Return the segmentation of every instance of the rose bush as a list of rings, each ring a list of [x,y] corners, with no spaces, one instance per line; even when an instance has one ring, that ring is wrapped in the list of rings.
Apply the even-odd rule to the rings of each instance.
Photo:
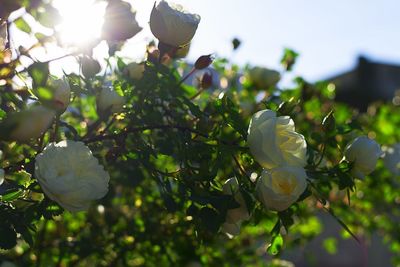
[[[61,58],[36,57],[35,50],[44,51],[49,47],[58,46],[58,38],[50,33],[59,33],[56,25],[44,33],[35,25],[46,21],[44,27],[51,27],[47,16],[57,12],[48,1],[5,1],[0,11],[10,39],[16,41],[7,52],[0,51],[0,148],[3,153],[0,168],[5,174],[0,187],[0,262],[12,261],[21,266],[183,266],[195,263],[204,266],[272,266],[289,263],[275,259],[271,262],[269,254],[276,258],[287,250],[304,246],[323,231],[321,216],[326,212],[342,226],[343,235],[367,241],[376,232],[380,233],[396,258],[400,253],[397,237],[399,232],[399,180],[378,159],[379,145],[362,136],[352,143],[355,136],[372,135],[377,143],[387,146],[400,142],[400,118],[396,101],[372,104],[365,115],[335,100],[335,85],[325,82],[311,83],[297,76],[289,86],[278,83],[280,78],[287,79],[298,54],[288,48],[283,52],[281,72],[266,70],[263,75],[251,77],[252,68],[236,65],[228,59],[210,55],[211,51],[190,64],[177,58],[186,54],[166,53],[184,50],[196,31],[200,18],[163,1],[154,7],[150,19],[151,29],[159,40],[150,40],[142,57],[128,60],[120,49],[130,51],[130,45],[124,46],[124,40],[133,37],[128,43],[141,43],[134,11],[128,2],[118,0],[106,1],[102,37],[83,47],[57,47],[67,52],[62,57],[77,63],[61,77],[52,68]],[[21,30],[38,43],[28,48],[12,35]],[[334,251],[335,237],[330,237],[327,242],[317,244]],[[354,179],[354,173],[365,174],[375,169],[374,175],[361,180]],[[104,62],[98,54],[108,45],[108,53]],[[195,75],[202,77],[198,86],[192,86]],[[66,84],[52,85],[52,80],[62,79]],[[234,50],[238,48],[240,41],[236,39],[232,42]],[[24,6],[9,19],[8,13]],[[313,256],[325,255],[318,250]]]

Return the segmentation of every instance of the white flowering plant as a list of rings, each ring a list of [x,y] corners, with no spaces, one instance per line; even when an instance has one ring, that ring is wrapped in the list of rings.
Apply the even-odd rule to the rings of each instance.
[[[180,6],[161,1],[154,5],[149,26],[158,40],[149,43],[141,61],[122,58],[118,52],[127,39],[135,39],[142,28],[135,19],[136,12],[129,3],[120,0],[106,1],[102,38],[108,45],[108,56],[104,62],[93,57],[93,50],[97,43],[84,49],[73,47],[67,57],[74,59],[78,69],[58,77],[53,76],[51,64],[61,58],[38,61],[34,55],[35,49],[49,43],[61,46],[52,35],[43,37],[25,22],[26,16],[57,32],[57,27],[43,16],[57,17],[58,11],[46,1],[5,1],[0,10],[1,41],[0,66],[0,262],[14,262],[19,266],[172,266],[215,266],[219,264],[226,266],[277,266],[278,259],[271,260],[321,234],[321,212],[329,213],[341,227],[346,235],[361,243],[376,232],[383,233],[385,242],[400,256],[399,225],[399,161],[398,151],[400,116],[394,103],[373,103],[365,114],[336,101],[334,84],[325,82],[312,84],[299,77],[294,79],[292,88],[282,88],[279,82],[294,66],[298,53],[285,49],[280,71],[259,67],[240,67],[221,57],[200,56],[193,66],[178,58],[177,53],[189,45],[200,22],[200,16],[186,11]],[[14,31],[22,31],[38,41],[34,47],[16,49],[8,43]],[[189,82],[196,73],[205,69],[208,81],[194,86]],[[241,43],[235,39],[233,43],[234,51]],[[378,159],[384,155],[385,162]]]

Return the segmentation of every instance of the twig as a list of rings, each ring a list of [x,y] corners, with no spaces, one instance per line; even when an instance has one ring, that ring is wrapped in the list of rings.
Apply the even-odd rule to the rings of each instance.
[[[251,178],[244,169],[243,167],[238,160],[233,154],[232,157],[234,160],[239,169],[242,173],[243,174],[251,181]]]
[[[196,130],[187,127],[176,125],[152,125],[148,126],[128,128],[127,128],[122,131],[118,133],[106,135],[101,135],[86,139],[84,142],[87,143],[91,143],[99,141],[113,139],[126,136],[126,135],[130,133],[139,132],[147,130],[158,129],[176,129],[182,131],[188,131],[196,134],[205,138],[209,138],[209,136]]]

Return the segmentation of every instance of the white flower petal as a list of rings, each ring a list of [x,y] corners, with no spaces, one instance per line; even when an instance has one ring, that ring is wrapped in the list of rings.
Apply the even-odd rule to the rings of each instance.
[[[81,142],[67,140],[56,143],[51,143],[36,157],[35,168],[35,176],[47,196],[58,203],[67,210],[72,211],[79,211],[87,209],[91,201],[104,197],[108,190],[108,183],[110,178],[108,174],[93,155],[89,148]]]

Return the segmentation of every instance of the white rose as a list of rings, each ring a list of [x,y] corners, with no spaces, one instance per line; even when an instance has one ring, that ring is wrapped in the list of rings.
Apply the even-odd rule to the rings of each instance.
[[[307,186],[307,176],[304,169],[300,167],[288,166],[283,166],[268,170],[264,170],[257,182],[256,189],[259,199],[263,203],[266,208],[278,211],[282,211],[290,207],[299,197],[305,190]]]
[[[383,159],[386,167],[391,173],[397,176],[399,176],[400,174],[400,143],[398,143],[390,147],[385,149],[385,155]]]
[[[21,142],[26,142],[33,138],[37,138],[41,136],[41,134],[47,130],[51,124],[55,116],[55,111],[42,106],[34,106],[25,110],[11,114],[1,123],[0,127],[0,131],[1,137],[7,140],[15,140]]]
[[[152,32],[161,42],[174,47],[179,47],[188,44],[192,39],[197,29],[198,25],[200,21],[200,16],[196,14],[191,14],[184,10],[182,6],[169,3],[165,1],[160,1],[158,5],[154,5],[151,13],[150,22],[150,27]]]
[[[246,203],[239,189],[239,183],[235,177],[229,179],[225,182],[223,186],[223,190],[224,194],[229,195],[233,195],[236,202],[240,205],[238,208],[230,209],[227,211],[225,223],[222,226],[222,231],[230,235],[238,235],[240,231],[240,227],[243,220],[248,220],[250,216],[247,208]]]
[[[370,174],[375,168],[378,159],[382,154],[379,144],[365,136],[360,136],[355,139],[346,147],[345,152],[345,158],[350,162],[354,164],[351,171],[354,176],[361,179],[366,175]]]
[[[52,94],[53,92],[52,99],[54,108],[59,112],[62,113],[65,111],[69,104],[70,103],[71,91],[68,81],[64,79],[59,79],[55,80],[50,80],[49,84],[52,89]]]
[[[139,64],[135,62],[130,62],[125,68],[125,74],[129,76],[131,79],[136,80],[140,80],[143,76],[143,74],[145,70],[144,64]]]
[[[303,167],[306,165],[307,158],[306,160],[307,145],[303,135],[296,132],[293,120],[287,116],[283,116],[277,117],[274,111],[266,109],[258,112],[254,114],[251,120],[248,131],[248,136],[247,140],[252,154],[258,163],[265,168],[270,169],[282,165],[287,165]]]
[[[91,201],[104,197],[108,191],[109,175],[99,163],[88,147],[81,142],[67,140],[56,143],[51,143],[36,157],[35,168],[35,176],[42,188],[44,193],[51,199],[55,201],[65,209],[73,212],[78,211],[87,210]]]
[[[115,91],[108,87],[103,87],[97,97],[97,108],[99,113],[102,114],[111,112],[112,113],[117,113],[122,112],[125,101],[124,97],[120,95]]]
[[[269,69],[261,67],[254,67],[248,71],[248,77],[256,87],[261,88],[267,88],[276,85],[279,81],[281,77],[279,72]]]

